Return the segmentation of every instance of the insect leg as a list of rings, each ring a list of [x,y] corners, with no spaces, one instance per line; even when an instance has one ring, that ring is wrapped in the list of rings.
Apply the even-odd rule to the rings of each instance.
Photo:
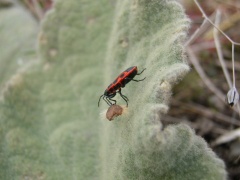
[[[112,103],[113,101],[115,105],[116,104],[116,100],[109,98],[111,97],[106,97],[106,101],[107,100],[109,104],[108,105],[110,104],[110,106],[114,104]],[[112,102],[111,103],[111,101],[112,101]]]
[[[126,97],[128,96],[123,95],[120,90],[119,94],[123,97],[128,101],[130,100]]]
[[[98,102],[98,108],[99,106],[99,105],[101,98],[105,95],[101,95]]]
[[[127,105],[128,108],[128,98],[124,95],[121,93],[121,88],[118,92],[120,95],[125,101]]]
[[[112,104],[106,96],[103,97],[103,98],[106,103],[110,106],[112,105]]]
[[[127,98],[128,97],[122,94],[123,97],[128,101],[130,100]]]
[[[145,78],[138,80],[133,79],[129,78],[125,78],[128,79],[129,79],[129,80],[137,82],[145,80],[146,76]]]
[[[143,73],[144,70],[145,72],[146,68],[145,68],[139,73],[135,75],[139,75]]]
[[[114,104],[116,104],[116,100],[109,98],[108,97],[109,100],[114,102]]]

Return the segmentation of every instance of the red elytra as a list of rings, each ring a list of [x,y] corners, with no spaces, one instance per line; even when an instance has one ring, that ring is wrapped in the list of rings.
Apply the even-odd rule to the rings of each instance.
[[[111,98],[115,97],[116,93],[119,93],[120,95],[125,101],[128,107],[128,101],[129,101],[127,97],[121,93],[121,88],[124,88],[126,84],[130,82],[131,81],[140,82],[138,81],[143,81],[146,77],[142,79],[138,80],[133,79],[136,75],[140,75],[146,68],[144,68],[139,74],[138,71],[137,66],[134,66],[130,67],[124,71],[108,86],[103,95],[101,95],[98,102],[98,107],[100,102],[100,101],[103,96],[104,101],[110,106],[114,104],[116,104],[116,100],[115,100]]]

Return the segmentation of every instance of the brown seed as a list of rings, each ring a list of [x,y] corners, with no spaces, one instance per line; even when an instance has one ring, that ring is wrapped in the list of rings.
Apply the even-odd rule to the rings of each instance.
[[[111,121],[116,117],[122,114],[123,110],[123,108],[121,106],[117,105],[113,105],[109,107],[106,114],[106,118],[110,121]]]

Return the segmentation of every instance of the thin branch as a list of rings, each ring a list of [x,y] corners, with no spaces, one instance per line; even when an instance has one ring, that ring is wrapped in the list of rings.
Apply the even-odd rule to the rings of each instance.
[[[36,0],[32,0],[34,9],[35,9],[36,14],[38,17],[40,21],[43,17],[44,15],[44,13],[40,5],[39,6],[39,2]]]
[[[34,16],[37,20],[41,20],[43,18],[44,14],[43,9],[42,11],[40,4],[39,6],[39,2],[36,1],[38,0],[33,0],[31,4],[29,0],[23,0],[23,4],[24,2],[25,4],[29,9]]]
[[[195,56],[194,52],[191,47],[188,47],[186,50],[189,56],[189,58],[194,67],[202,80],[205,84],[210,90],[211,91],[223,102],[226,103],[225,100],[225,95],[220,91],[218,89],[211,81],[205,73],[200,65],[196,55]],[[238,108],[234,107],[232,108],[235,112],[239,113],[239,112]]]
[[[236,12],[236,13],[232,15],[228,18],[222,21],[221,24],[217,25],[219,29],[222,29],[220,30],[225,31],[229,29],[235,25],[240,21],[240,12]],[[203,37],[206,37],[208,39],[212,39],[212,31],[210,31]],[[216,23],[215,24],[216,26]]]
[[[215,121],[216,121],[230,125],[232,125],[232,124],[237,126],[240,127],[240,122],[238,121],[231,121],[231,117],[225,115],[220,112],[214,112],[210,109],[203,106],[199,104],[191,103],[186,103],[178,101],[173,102],[177,105],[178,105],[179,108],[187,110],[189,112],[196,113],[202,116],[204,116],[208,119]]]
[[[223,54],[221,49],[221,45],[219,40],[218,33],[219,32],[215,27],[213,31],[214,40],[216,48],[220,63],[224,73],[224,75],[227,81],[229,88],[233,87],[232,86],[232,81],[231,81],[229,73],[226,67],[225,60],[224,62]],[[217,27],[218,26],[220,22],[221,14],[219,10],[218,9],[216,13],[216,17],[215,21]]]
[[[206,29],[208,29],[210,26],[210,24],[205,18],[204,21],[201,25],[194,33],[195,34],[192,34],[188,41],[184,44],[184,46],[188,46],[189,45],[193,42],[200,36],[204,33],[205,33]]]
[[[195,3],[198,7],[202,14],[205,19],[207,19],[207,21],[208,21],[220,32],[233,44],[238,45],[240,45],[240,43],[238,43],[234,41],[220,29],[211,21],[203,10],[201,6],[200,5],[197,0],[194,0]]]
[[[233,70],[232,68],[233,78],[233,87],[235,87],[235,70],[234,57],[234,44],[232,44],[232,62]]]
[[[239,2],[235,2],[234,4],[234,2],[230,2],[225,0],[216,0],[216,2],[219,2],[223,4],[227,5],[231,7],[238,8],[240,8],[240,6]]]
[[[215,43],[212,41],[202,41],[204,42],[199,42],[191,45],[191,48],[194,49],[195,52],[206,51],[204,50],[214,49],[216,48]],[[232,67],[232,62],[231,64],[231,69]]]
[[[225,61],[226,68],[228,69],[232,69],[232,62]],[[235,64],[235,71],[240,71],[240,63],[238,62],[233,63]],[[217,67],[218,66],[220,66],[222,65],[218,62],[216,62]]]

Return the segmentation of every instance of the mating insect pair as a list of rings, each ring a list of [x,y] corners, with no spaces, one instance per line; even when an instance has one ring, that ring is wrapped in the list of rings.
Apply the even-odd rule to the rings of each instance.
[[[142,79],[139,80],[133,79],[136,75],[139,75],[143,73],[143,71],[147,68],[144,68],[139,74],[138,71],[137,66],[134,66],[130,67],[124,71],[108,86],[103,95],[101,95],[98,102],[98,107],[100,102],[100,101],[103,96],[104,101],[110,106],[114,104],[116,104],[116,100],[115,100],[111,98],[115,97],[116,93],[120,93],[118,94],[123,98],[127,105],[128,107],[128,101],[129,101],[127,97],[121,93],[121,88],[124,88],[126,84],[130,82],[131,81],[140,82],[138,81],[143,81],[146,77]]]

